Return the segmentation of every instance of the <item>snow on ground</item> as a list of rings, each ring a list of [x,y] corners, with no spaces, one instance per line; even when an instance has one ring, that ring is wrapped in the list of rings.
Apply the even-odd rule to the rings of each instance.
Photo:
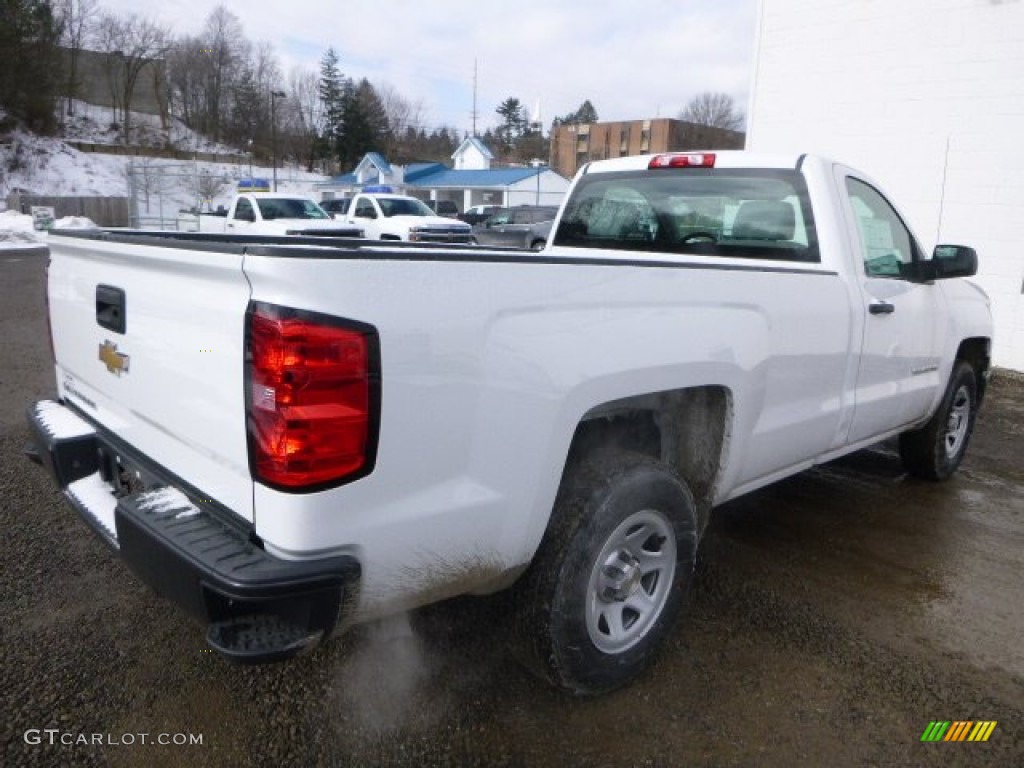
[[[73,100],[74,115],[61,114],[64,138],[74,140],[99,144],[122,144],[122,137],[112,109],[87,103],[79,100]],[[239,150],[210,140],[186,127],[181,120],[172,117],[170,128],[170,143],[176,148],[189,151],[244,156]],[[164,147],[169,137],[158,116],[132,111],[131,140],[132,145]]]
[[[48,138],[17,131],[10,135],[8,144],[0,146],[0,168],[7,169],[0,181],[0,197],[5,199],[10,192],[16,189],[24,190],[31,194],[87,196],[124,195],[126,188],[125,168],[128,158],[80,152],[58,139]]]
[[[9,210],[0,212],[0,250],[21,248],[34,245],[45,244],[48,232],[34,230],[33,219],[31,215]],[[57,219],[54,223],[53,228],[66,229],[89,229],[96,228],[96,223],[85,217],[70,216]]]
[[[239,163],[211,163],[147,157],[131,157],[91,152],[81,152],[60,139],[36,136],[22,131],[16,131],[0,138],[0,211],[4,208],[8,194],[18,189],[36,195],[78,196],[127,196],[129,192],[129,163],[134,169],[140,225],[147,228],[175,228],[178,210],[230,204],[240,179],[254,177],[272,179],[273,169],[258,165],[252,166],[239,155]],[[117,133],[111,129],[111,110],[76,102],[76,116],[66,117],[68,137],[93,143],[117,143]],[[328,178],[292,167],[278,168],[278,191],[316,196],[314,184]],[[179,149],[238,155],[236,151],[206,140],[176,122],[172,128],[172,140]],[[0,243],[25,242],[25,237],[36,239],[29,216],[27,228],[22,220],[0,214]],[[148,138],[162,145],[166,137],[155,116],[133,113],[133,123],[141,129],[134,139]]]

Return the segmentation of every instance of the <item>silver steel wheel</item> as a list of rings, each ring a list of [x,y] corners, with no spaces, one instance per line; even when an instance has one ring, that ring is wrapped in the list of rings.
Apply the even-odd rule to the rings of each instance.
[[[970,420],[971,402],[970,393],[967,387],[962,385],[957,390],[952,401],[943,438],[946,456],[951,459],[957,456],[962,449],[967,433]]]
[[[622,653],[637,644],[655,624],[665,605],[672,586],[677,556],[677,545],[672,525],[666,516],[658,510],[645,509],[630,515],[610,535],[595,562],[588,585],[586,613],[587,632],[595,647],[604,653],[613,654]]]

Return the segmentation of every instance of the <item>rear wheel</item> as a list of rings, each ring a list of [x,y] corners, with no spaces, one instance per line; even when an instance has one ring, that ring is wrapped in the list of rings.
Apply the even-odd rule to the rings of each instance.
[[[901,434],[899,442],[901,459],[907,472],[918,477],[934,480],[945,480],[958,468],[965,454],[974,425],[977,408],[977,382],[974,370],[967,362],[959,361],[954,367],[947,390],[935,414],[922,428]]]
[[[558,686],[578,695],[598,694],[623,685],[637,677],[650,662],[681,609],[692,576],[697,546],[697,521],[692,497],[685,483],[663,463],[637,454],[621,454],[603,459],[580,461],[567,471],[555,505],[552,522],[531,567],[517,587],[517,636],[520,655],[529,668]]]
[[[546,240],[540,239],[536,239],[531,243],[530,248],[535,251],[539,251],[543,250],[546,245]]]

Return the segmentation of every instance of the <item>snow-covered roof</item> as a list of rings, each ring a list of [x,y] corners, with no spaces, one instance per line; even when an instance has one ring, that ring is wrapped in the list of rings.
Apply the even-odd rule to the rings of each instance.
[[[507,187],[533,177],[549,169],[515,168],[476,170],[454,170],[445,168],[444,170],[418,178],[414,186],[426,188],[486,188]]]
[[[376,152],[371,152],[366,154],[357,166],[353,173],[358,174],[367,165],[371,165],[378,170],[380,174],[388,176],[393,175],[392,167],[388,161],[380,154]]]
[[[434,162],[423,162],[419,163],[412,163],[406,166],[404,178],[406,183],[412,183],[423,177],[440,171],[447,170],[447,167],[440,163]]]

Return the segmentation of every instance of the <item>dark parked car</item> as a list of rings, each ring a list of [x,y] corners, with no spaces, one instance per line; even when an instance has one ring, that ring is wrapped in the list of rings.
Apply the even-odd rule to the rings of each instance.
[[[469,208],[463,213],[458,216],[459,219],[472,225],[475,225],[484,221],[491,216],[501,211],[503,206],[495,205],[476,205]]]
[[[473,228],[473,235],[480,244],[523,247],[526,234],[534,224],[553,220],[558,210],[556,206],[519,206],[519,207],[504,209]]]
[[[549,239],[554,220],[549,220],[533,225],[527,232],[525,237],[524,246],[532,250],[542,250],[546,245]]]
[[[350,198],[325,200],[320,203],[321,208],[336,218],[346,214],[348,210],[351,200]]]
[[[437,215],[450,218],[459,218],[459,210],[457,205],[454,201],[444,200],[430,200],[425,202]]]

